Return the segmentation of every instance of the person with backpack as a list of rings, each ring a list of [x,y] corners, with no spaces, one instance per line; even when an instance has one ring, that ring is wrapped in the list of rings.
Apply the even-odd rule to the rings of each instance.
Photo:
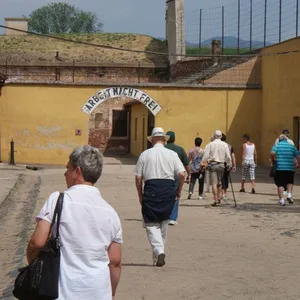
[[[223,141],[227,143],[231,155],[232,163],[232,169],[230,170],[229,171],[226,167],[222,178],[222,200],[228,201],[227,189],[228,191],[229,181],[229,176],[231,171],[234,172],[236,171],[236,161],[235,154],[233,146],[229,144],[226,142],[227,138],[225,134],[222,134],[221,142],[222,141]]]
[[[188,156],[189,161],[191,164],[191,181],[189,187],[189,194],[187,199],[191,199],[191,198],[193,194],[196,181],[198,180],[199,184],[199,200],[203,199],[203,194],[205,178],[205,170],[200,170],[200,164],[204,153],[204,149],[201,148],[202,140],[202,138],[198,137],[195,140],[195,147],[190,150]]]

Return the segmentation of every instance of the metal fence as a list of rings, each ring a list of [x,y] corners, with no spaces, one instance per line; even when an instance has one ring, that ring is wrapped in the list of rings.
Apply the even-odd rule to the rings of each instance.
[[[186,13],[185,17],[187,46],[195,48],[209,48],[211,39],[216,39],[221,40],[222,48],[222,53],[226,54],[246,52],[290,39],[299,35],[299,0],[235,0],[231,5],[204,9],[198,9]]]

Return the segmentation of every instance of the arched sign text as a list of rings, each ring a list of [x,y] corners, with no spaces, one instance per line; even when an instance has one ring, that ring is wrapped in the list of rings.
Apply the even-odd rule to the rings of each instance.
[[[87,101],[82,108],[82,111],[87,114],[91,114],[98,105],[111,98],[122,97],[127,97],[138,101],[145,105],[151,112],[155,116],[161,109],[158,103],[147,94],[141,90],[129,87],[110,87],[112,88],[107,88],[99,91]]]

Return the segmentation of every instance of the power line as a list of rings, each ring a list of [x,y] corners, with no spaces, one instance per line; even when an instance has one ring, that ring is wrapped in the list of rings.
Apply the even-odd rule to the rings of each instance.
[[[6,26],[4,25],[0,25],[0,28],[2,28],[33,35],[46,38],[49,38],[62,41],[67,42],[100,48],[103,48],[112,50],[130,52],[137,53],[141,53],[162,56],[185,57],[193,57],[197,58],[204,57],[213,57],[211,56],[218,57],[256,57],[269,56],[282,55],[294,53],[300,53],[300,49],[295,50],[278,52],[270,53],[263,53],[265,54],[259,53],[251,54],[233,55],[235,54],[229,55],[217,55],[195,54],[173,54],[144,50],[138,50],[126,48],[120,48],[106,45],[90,43],[82,41],[74,40],[61,37],[33,32]],[[258,51],[262,49],[258,49]]]

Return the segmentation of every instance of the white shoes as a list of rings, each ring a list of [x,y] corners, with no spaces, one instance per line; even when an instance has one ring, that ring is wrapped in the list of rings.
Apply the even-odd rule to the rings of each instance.
[[[178,222],[173,220],[169,220],[169,224],[168,222],[169,225],[174,226],[178,224]]]

